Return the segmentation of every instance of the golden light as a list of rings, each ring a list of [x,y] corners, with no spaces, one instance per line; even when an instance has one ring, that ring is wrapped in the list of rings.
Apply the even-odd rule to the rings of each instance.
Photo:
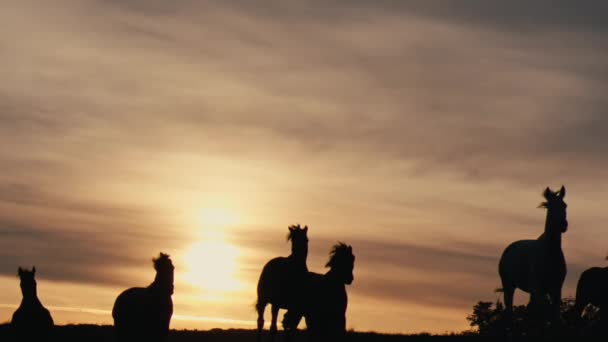
[[[227,243],[219,241],[204,241],[193,244],[185,256],[185,260],[188,270],[184,277],[187,282],[196,287],[207,292],[213,292],[217,295],[227,292],[239,290],[241,287],[241,283],[237,277],[237,271],[239,252],[237,248]]]
[[[229,210],[218,208],[209,208],[201,211],[200,216],[201,222],[203,226],[203,229],[208,230],[216,231],[220,229],[235,225],[239,222],[239,217],[236,213]]]
[[[241,290],[243,286],[237,275],[239,254],[239,249],[228,241],[226,230],[238,223],[239,217],[233,212],[223,209],[206,209],[200,212],[200,218],[202,226],[199,239],[189,247],[184,256],[185,265],[187,269],[184,278],[189,284],[201,290],[208,299],[220,299],[229,292]]]

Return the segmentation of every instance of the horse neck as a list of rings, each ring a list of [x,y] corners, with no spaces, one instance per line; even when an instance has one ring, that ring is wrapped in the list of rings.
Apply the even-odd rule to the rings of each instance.
[[[22,290],[22,305],[26,305],[39,304],[40,302],[38,297],[37,296],[37,292],[35,288],[31,290],[26,291]]]
[[[173,293],[173,283],[167,280],[167,276],[163,277],[161,273],[157,272],[154,281],[150,284],[148,288],[155,290],[157,290],[162,293],[164,294],[166,291],[169,296]]]
[[[337,286],[342,286],[340,287],[345,288],[344,281],[337,271],[335,271],[332,267],[325,275],[326,279],[332,280],[331,281],[331,283]]]
[[[558,224],[560,224],[553,220],[550,210],[547,210],[547,214],[546,216],[544,233],[539,237],[539,240],[543,240],[546,246],[552,248],[561,249],[561,244],[562,234],[559,227],[553,227]]]
[[[308,249],[307,245],[302,245],[298,246],[296,243],[292,242],[292,246],[291,253],[290,257],[294,259],[296,262],[303,263],[305,264],[307,259]]]

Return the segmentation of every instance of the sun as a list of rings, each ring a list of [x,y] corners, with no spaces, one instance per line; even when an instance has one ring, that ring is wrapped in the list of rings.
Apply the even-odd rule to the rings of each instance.
[[[186,254],[185,259],[186,265],[188,270],[184,277],[188,283],[206,292],[211,292],[217,294],[240,290],[241,284],[237,277],[237,272],[239,252],[236,247],[227,243],[219,241],[202,241],[192,245]]]
[[[195,242],[188,247],[184,256],[186,271],[184,278],[189,284],[199,289],[209,297],[219,298],[228,293],[242,289],[242,284],[238,277],[238,265],[240,254],[239,248],[232,244],[227,237],[227,231],[238,223],[240,217],[230,210],[214,208],[201,210],[198,216],[201,227]]]

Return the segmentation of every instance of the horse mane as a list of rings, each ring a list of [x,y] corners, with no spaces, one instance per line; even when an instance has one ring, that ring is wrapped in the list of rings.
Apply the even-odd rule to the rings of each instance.
[[[290,225],[288,226],[289,232],[286,237],[287,242],[288,241],[292,240],[294,236],[296,233],[294,232],[302,232],[302,231],[306,232],[308,229],[308,227],[307,226],[301,227],[300,224],[295,224],[297,225]]]
[[[330,258],[325,267],[333,267],[338,264],[340,260],[342,260],[346,257],[353,257],[352,251],[352,247],[342,242],[339,242],[333,246],[330,252]]]

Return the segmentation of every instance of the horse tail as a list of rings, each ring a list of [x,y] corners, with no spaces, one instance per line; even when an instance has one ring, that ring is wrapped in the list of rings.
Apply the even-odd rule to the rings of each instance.
[[[259,309],[260,303],[259,299],[255,301],[252,305],[253,308],[257,311]]]

